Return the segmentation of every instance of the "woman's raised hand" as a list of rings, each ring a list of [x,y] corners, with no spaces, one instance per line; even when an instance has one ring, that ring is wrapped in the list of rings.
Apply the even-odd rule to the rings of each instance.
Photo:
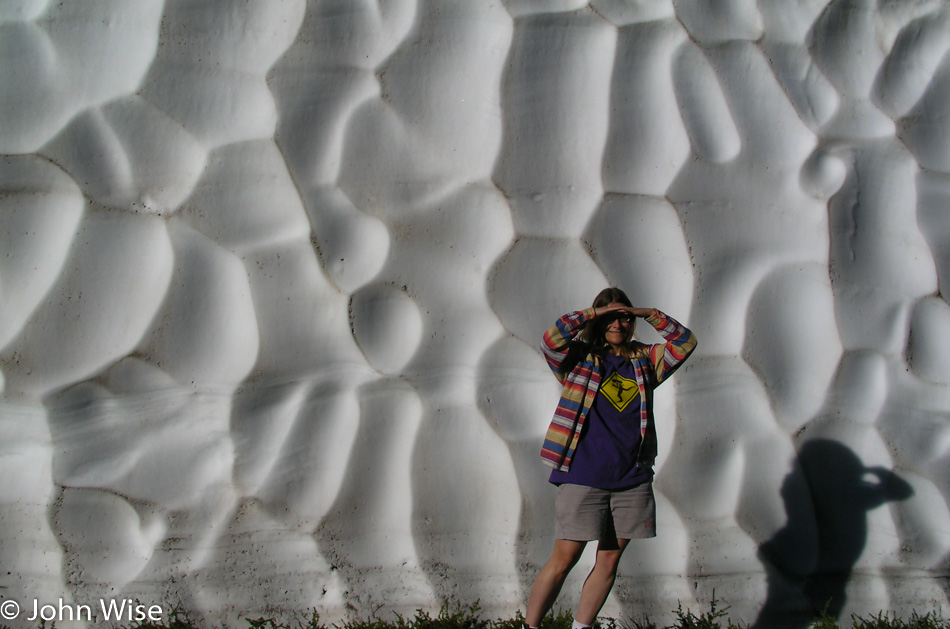
[[[652,308],[646,308],[630,307],[620,304],[610,304],[610,305],[594,308],[594,313],[595,317],[598,317],[613,313],[623,312],[635,317],[645,318],[651,316],[656,310]]]
[[[628,308],[627,311],[634,316],[644,318],[651,316],[655,313],[655,308]]]

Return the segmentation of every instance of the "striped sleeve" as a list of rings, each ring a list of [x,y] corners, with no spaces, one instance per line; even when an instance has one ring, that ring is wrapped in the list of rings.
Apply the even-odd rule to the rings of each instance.
[[[571,342],[579,332],[584,323],[594,317],[594,310],[590,308],[581,311],[577,311],[563,315],[549,328],[543,333],[541,348],[549,367],[562,382],[564,377],[560,372],[560,366],[567,354]]]
[[[697,344],[696,336],[686,327],[671,317],[658,310],[654,310],[654,314],[644,320],[651,324],[663,338],[666,342],[650,346],[650,356],[656,379],[657,386],[670,376],[686,359],[693,351]]]

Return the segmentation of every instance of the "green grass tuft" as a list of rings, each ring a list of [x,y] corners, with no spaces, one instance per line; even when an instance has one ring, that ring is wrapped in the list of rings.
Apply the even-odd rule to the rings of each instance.
[[[727,621],[726,629],[742,629],[728,620],[728,607],[720,609],[717,601],[714,596],[710,603],[709,609],[697,616],[690,610],[684,611],[680,603],[675,613],[678,623],[664,629],[723,629],[722,620]]]
[[[878,615],[862,618],[852,615],[853,629],[950,629],[950,622],[943,619],[933,612],[929,612],[921,617],[915,610],[910,619],[906,621],[884,612],[879,612]]]

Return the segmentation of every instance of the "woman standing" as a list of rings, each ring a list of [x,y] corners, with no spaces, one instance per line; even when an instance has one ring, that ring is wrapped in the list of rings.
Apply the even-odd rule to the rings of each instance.
[[[555,540],[553,553],[536,578],[529,597],[525,623],[535,629],[554,603],[567,576],[589,541],[598,541],[595,565],[583,585],[573,629],[589,628],[600,611],[614,582],[620,557],[631,539],[655,537],[655,504],[652,487],[653,466],[657,453],[656,434],[652,411],[653,389],[667,379],[696,347],[696,338],[686,327],[654,308],[636,308],[619,288],[607,288],[596,297],[591,308],[566,314],[544,333],[542,347],[546,360],[563,387],[561,397],[545,439],[541,454],[543,461],[553,469],[549,481],[557,486]],[[665,343],[646,345],[634,339],[634,320],[642,317],[663,336]]]

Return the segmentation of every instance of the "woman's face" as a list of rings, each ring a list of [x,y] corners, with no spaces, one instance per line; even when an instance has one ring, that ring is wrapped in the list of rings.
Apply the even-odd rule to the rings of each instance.
[[[605,339],[609,346],[616,348],[627,342],[629,338],[630,326],[633,326],[633,317],[627,313],[620,312],[607,315],[607,324],[605,330]],[[613,302],[608,306],[624,306],[624,304]]]

